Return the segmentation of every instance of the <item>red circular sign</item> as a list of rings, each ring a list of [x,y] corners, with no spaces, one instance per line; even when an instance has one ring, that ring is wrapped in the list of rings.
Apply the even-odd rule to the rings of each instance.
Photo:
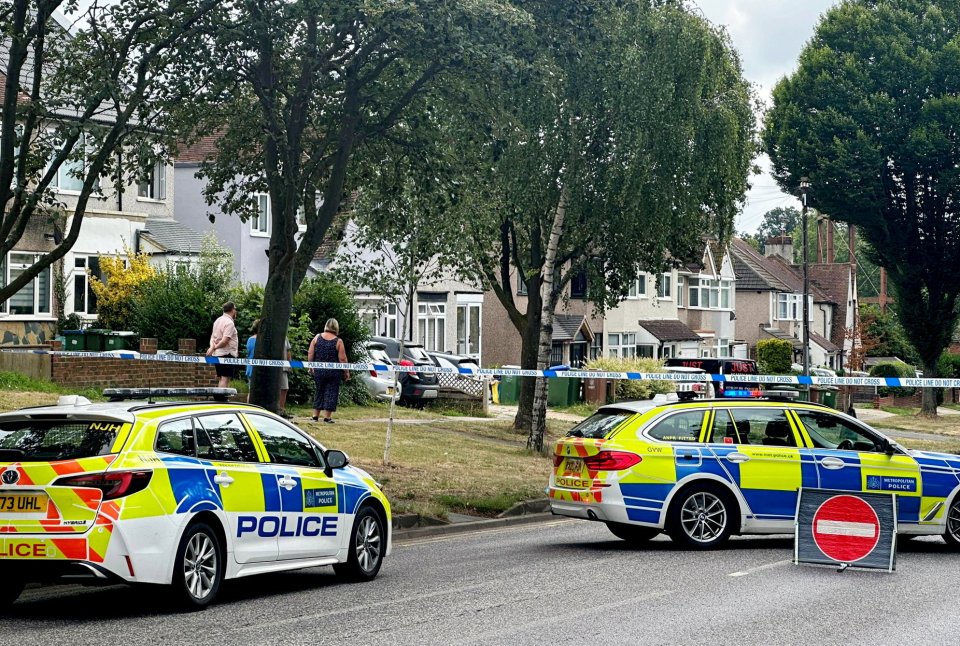
[[[880,524],[876,513],[870,505],[858,497],[847,495],[838,495],[827,500],[818,508],[813,519],[813,538],[819,549],[829,558],[842,563],[852,563],[867,557],[879,543]]]

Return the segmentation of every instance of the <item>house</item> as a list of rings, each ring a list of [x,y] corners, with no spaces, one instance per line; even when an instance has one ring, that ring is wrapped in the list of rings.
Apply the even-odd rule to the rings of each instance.
[[[593,304],[586,300],[587,286],[585,274],[579,274],[570,280],[564,295],[556,308],[550,365],[567,365],[578,367],[591,358],[602,356],[603,338],[603,320],[595,315]],[[519,366],[521,362],[522,336],[511,321],[499,299],[493,291],[489,290],[483,293],[484,316],[482,321],[483,335],[487,340],[483,357],[485,366]],[[514,267],[510,268],[510,283],[514,288],[513,298],[520,312],[525,312],[528,304],[527,288]]]
[[[217,205],[208,205],[204,195],[206,181],[197,176],[202,163],[215,156],[217,135],[205,137],[180,151],[174,162],[174,183],[177,188],[174,206],[173,219],[189,230],[205,235],[213,234],[219,244],[232,252],[234,260],[234,272],[240,282],[264,285],[268,277],[268,251],[270,239],[270,202],[268,194],[259,193],[250,195],[251,202],[256,201],[260,214],[244,222],[236,215],[224,213]]]
[[[84,210],[82,227],[77,241],[65,256],[41,273],[0,307],[0,343],[7,345],[37,344],[51,340],[55,336],[58,311],[65,315],[76,314],[83,320],[90,322],[97,316],[96,299],[90,287],[89,275],[101,277],[99,256],[125,253],[138,247],[140,233],[145,229],[149,218],[171,219],[173,214],[174,188],[166,179],[172,175],[172,165],[158,161],[139,181],[135,178],[103,178],[98,192],[91,196]],[[34,264],[41,255],[51,251],[73,225],[73,216],[83,182],[70,173],[82,170],[83,160],[64,162],[50,186],[59,204],[51,217],[36,217],[29,224],[23,236],[5,258],[0,259],[0,278],[5,284],[17,277],[22,270]],[[0,73],[0,103],[5,99],[6,77]],[[6,70],[4,56],[0,51],[0,65]],[[56,294],[64,295],[58,301]]]
[[[678,271],[677,286],[677,315],[680,321],[700,337],[700,357],[734,357],[747,358],[747,345],[736,338],[736,274],[728,248],[714,239],[707,239],[700,262],[687,263]]]
[[[730,250],[736,275],[737,313],[737,332],[748,345],[750,355],[755,356],[757,341],[767,338],[778,338],[789,341],[794,346],[794,361],[802,361],[803,311],[803,288],[802,267],[792,264],[793,254],[792,241],[789,237],[769,238],[765,246],[766,253],[762,254],[743,240],[733,239]],[[810,282],[809,299],[810,366],[828,367],[835,370],[844,366],[855,340],[856,276],[852,265],[837,263],[812,263],[807,266]]]
[[[459,279],[452,273],[434,262],[427,264],[422,278],[416,286],[412,301],[403,293],[387,294],[371,285],[354,289],[354,297],[372,335],[402,338],[412,343],[423,345],[426,350],[468,356],[480,361],[485,358],[483,320],[484,316],[484,293],[478,287]],[[380,251],[362,247],[357,240],[357,226],[344,214],[335,220],[314,257],[311,270],[317,274],[358,265],[382,266],[388,273],[395,260],[389,245]],[[405,292],[398,284],[396,292]],[[412,313],[412,320],[408,320],[408,313]]]

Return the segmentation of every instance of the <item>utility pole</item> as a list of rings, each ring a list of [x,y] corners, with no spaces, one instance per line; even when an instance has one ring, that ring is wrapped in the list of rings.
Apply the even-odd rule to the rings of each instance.
[[[802,235],[803,257],[803,346],[803,375],[809,376],[810,365],[809,348],[809,322],[810,318],[809,305],[808,239],[808,220],[807,193],[810,185],[807,177],[802,177],[800,184],[802,203]],[[810,390],[808,386],[808,395]]]

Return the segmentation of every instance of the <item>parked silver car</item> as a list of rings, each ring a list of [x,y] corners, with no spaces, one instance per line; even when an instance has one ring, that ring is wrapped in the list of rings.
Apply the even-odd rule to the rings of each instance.
[[[378,400],[387,402],[396,397],[396,391],[393,372],[370,370],[360,374],[363,382],[371,396]],[[368,342],[362,349],[362,353],[366,360],[380,365],[393,365],[393,362],[388,355],[384,344],[376,342]]]

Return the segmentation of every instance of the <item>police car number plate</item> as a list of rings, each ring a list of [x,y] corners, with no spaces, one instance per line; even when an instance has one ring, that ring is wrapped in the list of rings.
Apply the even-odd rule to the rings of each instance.
[[[565,462],[564,473],[567,475],[580,475],[583,469],[584,463],[582,459],[578,458],[572,458],[568,457]]]
[[[43,493],[0,493],[0,513],[29,514],[43,513],[47,508],[48,496]]]

